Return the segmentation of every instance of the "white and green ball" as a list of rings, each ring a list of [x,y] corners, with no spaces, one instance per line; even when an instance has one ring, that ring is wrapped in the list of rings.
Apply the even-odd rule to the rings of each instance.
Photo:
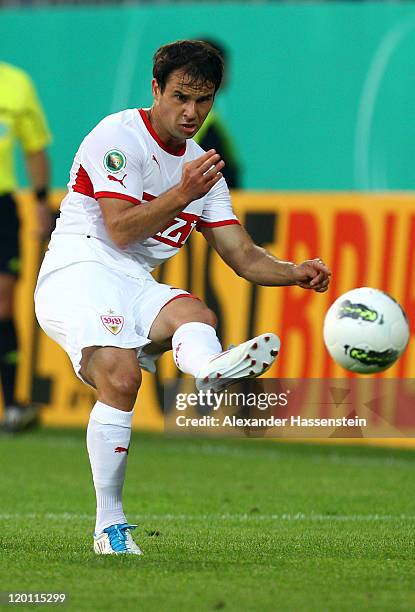
[[[365,374],[371,374],[383,371],[392,366],[405,350],[409,339],[409,327],[406,315],[399,303],[386,293],[377,289],[365,287],[360,287],[347,292],[336,299],[327,312],[324,323],[324,340],[331,357],[344,368],[353,372]]]

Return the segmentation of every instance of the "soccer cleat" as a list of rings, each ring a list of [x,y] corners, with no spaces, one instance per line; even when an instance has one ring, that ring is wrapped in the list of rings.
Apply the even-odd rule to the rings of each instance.
[[[210,389],[214,392],[218,391],[233,383],[235,379],[252,378],[258,377],[269,369],[277,357],[280,347],[280,340],[274,333],[265,333],[239,345],[212,357],[202,368],[199,372],[196,381],[196,386],[198,390],[206,390]]]
[[[23,405],[17,404],[6,406],[5,410],[4,419],[1,428],[8,433],[17,433],[31,428],[37,425],[39,421],[39,407],[34,405],[23,406]]]
[[[106,528],[100,535],[96,537],[94,535],[94,552],[97,554],[128,554],[141,555],[143,554],[141,550],[134,541],[130,531],[138,526],[125,523],[123,524],[116,524]]]

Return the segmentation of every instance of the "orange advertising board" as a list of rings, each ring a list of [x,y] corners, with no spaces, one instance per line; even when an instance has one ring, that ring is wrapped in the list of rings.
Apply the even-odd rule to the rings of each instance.
[[[323,344],[322,328],[325,311],[338,295],[354,287],[371,286],[385,290],[402,303],[410,321],[413,335],[415,315],[415,198],[412,194],[302,193],[266,193],[236,192],[233,197],[235,211],[256,242],[280,259],[298,262],[320,255],[334,272],[330,289],[325,295],[293,288],[256,287],[235,275],[208,246],[201,235],[195,232],[180,253],[157,272],[156,277],[170,284],[187,289],[205,301],[218,315],[220,336],[224,346],[238,343],[257,333],[274,330],[281,337],[282,349],[276,364],[266,376],[289,378],[302,377],[327,378],[349,376],[331,360]],[[22,194],[20,211],[24,224],[23,238],[24,271],[19,287],[17,304],[19,328],[23,346],[23,357],[19,375],[21,399],[25,399],[33,393],[44,405],[44,423],[75,425],[86,423],[90,408],[94,401],[94,393],[77,379],[63,350],[36,328],[33,322],[33,291],[39,258],[39,244],[33,237],[33,209],[29,198]],[[136,406],[135,427],[159,430],[162,426],[163,378],[177,376],[171,357],[169,353],[162,358],[157,376],[144,375],[144,382]],[[415,349],[411,341],[406,352],[399,362],[386,373],[387,377],[415,377]],[[55,194],[57,203],[61,194]]]

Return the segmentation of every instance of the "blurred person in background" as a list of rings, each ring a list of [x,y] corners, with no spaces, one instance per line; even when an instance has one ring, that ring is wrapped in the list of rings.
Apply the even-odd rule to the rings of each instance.
[[[33,84],[29,76],[22,70],[8,64],[0,62],[0,212],[1,216],[0,233],[0,376],[4,406],[3,430],[10,432],[20,431],[36,423],[38,410],[36,406],[19,404],[16,400],[16,382],[19,359],[19,345],[14,317],[16,283],[21,269],[21,255],[19,245],[19,220],[14,192],[17,188],[15,169],[14,151],[16,141],[20,142],[24,155],[28,174],[36,203],[39,239],[49,238],[52,228],[52,214],[48,206],[49,164],[46,149],[51,139],[46,120]]]
[[[240,164],[231,134],[219,114],[217,110],[212,108],[199,131],[193,139],[206,151],[214,148],[225,162],[222,173],[230,190],[241,188],[241,181]],[[206,37],[200,37],[199,39],[207,43],[217,50],[222,59],[224,67],[224,72],[221,87],[222,93],[228,82],[229,68],[228,53],[225,47],[216,40]]]

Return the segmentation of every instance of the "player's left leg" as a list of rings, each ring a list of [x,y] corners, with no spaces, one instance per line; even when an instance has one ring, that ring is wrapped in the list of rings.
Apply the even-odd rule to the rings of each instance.
[[[201,364],[205,362],[212,356],[221,352],[222,348],[215,329],[217,322],[216,315],[201,301],[185,294],[180,299],[176,299],[167,304],[162,308],[152,324],[148,337],[155,343],[164,343],[170,340],[173,351],[173,357],[176,364],[183,372],[192,374],[196,378]],[[187,349],[191,346],[191,352]]]
[[[216,390],[228,385],[230,380],[251,377],[257,377],[269,369],[278,354],[280,346],[279,338],[273,333],[262,334],[227,351],[223,351],[215,330],[216,318],[213,312],[199,300],[193,300],[184,298],[172,301],[162,308],[154,321],[150,331],[149,337],[152,341],[159,342],[171,338],[174,359],[177,366],[181,371],[193,375],[197,380],[197,386],[202,389],[210,388]]]

